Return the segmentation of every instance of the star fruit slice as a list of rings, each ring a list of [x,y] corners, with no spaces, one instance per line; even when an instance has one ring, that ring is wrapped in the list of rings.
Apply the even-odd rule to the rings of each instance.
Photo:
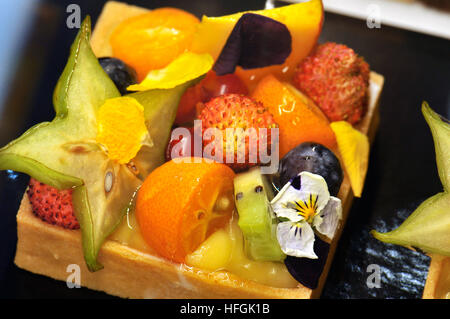
[[[86,17],[72,46],[67,64],[55,88],[53,99],[56,116],[52,121],[38,124],[26,131],[22,136],[0,149],[0,169],[9,169],[25,173],[44,183],[60,189],[72,188],[74,210],[81,227],[84,257],[89,270],[94,271],[101,269],[102,265],[97,261],[97,256],[103,242],[119,223],[142,181],[150,171],[164,162],[164,151],[176,113],[179,100],[184,91],[192,82],[187,82],[169,90],[151,90],[132,95],[144,108],[145,123],[155,142],[152,146],[142,146],[137,155],[130,163],[122,164],[110,159],[96,141],[97,131],[97,112],[107,99],[120,98],[120,94],[100,65],[89,44],[91,29],[90,18]]]
[[[396,229],[387,233],[380,233],[372,230],[373,236],[379,240],[388,243],[396,244],[408,247],[417,247],[427,252],[436,253],[443,255],[450,256],[450,148],[450,123],[446,120],[442,118],[436,113],[424,102],[422,106],[422,111],[427,122],[430,127],[433,137],[435,146],[437,166],[440,178],[444,188],[444,192],[439,193],[431,197],[425,201]]]

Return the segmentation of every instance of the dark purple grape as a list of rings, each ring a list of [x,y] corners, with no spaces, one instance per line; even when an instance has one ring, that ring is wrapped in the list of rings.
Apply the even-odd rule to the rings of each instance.
[[[119,59],[115,58],[107,57],[102,57],[104,58],[99,58],[99,62],[103,69],[108,75],[114,83],[122,95],[129,93],[127,90],[128,85],[137,84],[137,78],[135,70],[129,66]]]
[[[293,178],[303,171],[305,171],[322,176],[327,183],[331,195],[335,197],[338,193],[343,179],[343,172],[338,159],[333,152],[321,144],[309,142],[306,142],[299,145],[290,151],[281,159],[278,171],[278,176],[272,180],[276,187],[281,188]]]

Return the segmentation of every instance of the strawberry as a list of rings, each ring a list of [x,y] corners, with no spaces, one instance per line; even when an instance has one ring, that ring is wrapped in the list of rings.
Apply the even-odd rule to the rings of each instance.
[[[199,113],[196,108],[201,104],[202,104],[213,98],[221,95],[230,93],[243,94],[247,94],[248,92],[247,88],[240,78],[234,74],[229,74],[218,76],[214,71],[210,71],[199,83],[187,89],[183,96],[181,98],[175,121],[176,124],[183,124],[191,122]]]
[[[202,122],[204,155],[207,155],[206,148],[209,144],[213,143],[211,154],[214,157],[218,157],[216,147],[222,146],[223,162],[236,171],[241,171],[250,167],[261,163],[260,150],[266,149],[266,154],[270,156],[271,144],[271,133],[270,129],[278,127],[273,118],[261,102],[258,102],[244,95],[236,94],[226,94],[212,99],[204,105],[199,117]],[[221,129],[223,140],[221,144],[216,144],[215,138],[208,139],[204,133],[209,128]],[[241,130],[234,130],[233,139],[227,139],[227,129],[243,129]],[[227,149],[234,150],[234,154],[230,152],[233,157],[233,161],[227,161],[226,157],[227,153]],[[253,134],[245,134],[251,132],[246,129],[255,129]],[[255,152],[249,145],[256,146]],[[266,131],[260,131],[261,128],[266,128]],[[245,154],[241,154],[243,149]]]
[[[70,229],[77,229],[81,227],[74,214],[72,203],[72,190],[59,190],[36,180],[31,177],[27,192],[32,208],[34,214],[42,220],[48,223]]]
[[[186,129],[189,131],[189,135],[183,136],[178,136],[174,138],[171,138],[166,148],[165,157],[166,161],[169,161],[174,158],[184,157],[186,156],[190,157],[194,156],[194,130],[192,126]],[[174,150],[175,146],[177,148]],[[174,152],[174,154],[171,153]]]
[[[310,97],[322,110],[331,121],[336,121],[345,120],[353,124],[357,123],[363,116],[367,105],[370,68],[368,64],[350,48],[344,45],[329,42],[318,46],[311,55],[304,59],[298,66],[295,74],[293,80],[294,85],[301,91]]]

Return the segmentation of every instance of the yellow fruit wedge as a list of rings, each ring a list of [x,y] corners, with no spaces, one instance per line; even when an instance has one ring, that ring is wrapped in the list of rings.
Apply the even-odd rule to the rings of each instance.
[[[186,256],[186,264],[201,269],[212,271],[228,271],[242,278],[270,286],[284,288],[293,288],[298,286],[298,282],[291,276],[283,262],[263,261],[256,261],[248,258],[244,250],[244,237],[236,219],[234,219],[228,226],[215,232],[193,252]]]
[[[170,89],[194,79],[207,73],[212,68],[214,61],[208,53],[202,54],[197,54],[190,52],[185,52],[174,60],[164,68],[150,71],[141,83],[132,85],[127,88],[130,91],[144,91],[154,89]]]
[[[231,257],[233,246],[233,242],[228,233],[225,229],[220,229],[214,233],[207,239],[192,253],[186,256],[186,264],[203,269],[211,271],[216,271],[225,269],[229,262]]]
[[[339,151],[341,155],[344,167],[349,177],[354,196],[361,197],[362,192],[367,171],[370,147],[368,137],[359,131],[353,128],[351,124],[345,121],[340,121],[336,122],[332,122],[330,125],[336,136]]]

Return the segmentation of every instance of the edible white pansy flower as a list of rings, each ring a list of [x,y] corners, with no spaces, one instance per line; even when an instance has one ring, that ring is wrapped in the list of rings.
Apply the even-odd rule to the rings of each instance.
[[[332,240],[342,217],[342,207],[340,199],[330,195],[326,181],[322,176],[303,171],[299,175],[285,185],[271,202],[272,207],[276,215],[282,220],[277,227],[277,238],[281,248],[286,255],[316,259],[318,258],[314,251],[314,243],[315,239],[314,230]]]

